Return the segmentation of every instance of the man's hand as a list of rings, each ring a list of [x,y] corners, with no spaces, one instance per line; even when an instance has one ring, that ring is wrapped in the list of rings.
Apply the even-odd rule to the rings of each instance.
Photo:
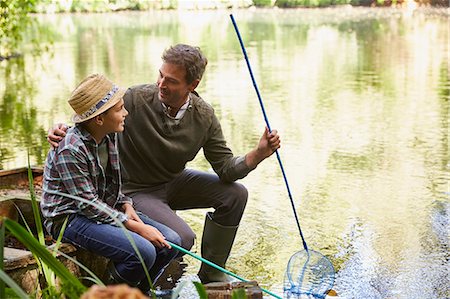
[[[266,127],[264,132],[258,144],[257,148],[249,152],[246,156],[246,162],[248,166],[252,169],[256,168],[257,165],[262,161],[273,154],[276,150],[280,148],[280,144],[281,142],[277,130],[273,130],[270,133],[267,127]]]
[[[126,203],[122,205],[122,209],[124,213],[128,216],[129,219],[134,220],[138,222],[143,223],[143,222],[137,214],[134,208],[131,204],[127,203]]]
[[[126,228],[138,234],[149,241],[154,245],[158,247],[159,248],[167,247],[167,248],[171,249],[171,247],[169,243],[165,240],[165,238],[160,231],[153,227],[152,226],[129,219],[124,224]]]
[[[65,136],[68,128],[65,124],[59,123],[58,123],[48,130],[47,140],[49,143],[52,149],[57,148],[59,144],[59,143]]]

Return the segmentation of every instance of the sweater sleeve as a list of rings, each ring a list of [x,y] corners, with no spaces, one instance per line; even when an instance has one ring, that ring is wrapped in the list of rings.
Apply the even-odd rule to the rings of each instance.
[[[208,132],[208,137],[203,147],[204,155],[222,181],[231,182],[245,177],[252,169],[249,168],[245,162],[245,156],[234,156],[231,150],[227,145],[222,132],[221,126],[215,114],[213,113],[211,125]]]

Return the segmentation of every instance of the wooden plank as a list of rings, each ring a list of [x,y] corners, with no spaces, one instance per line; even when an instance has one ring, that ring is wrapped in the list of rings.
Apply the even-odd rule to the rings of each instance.
[[[234,290],[240,289],[244,289],[248,299],[258,299],[263,298],[262,290],[261,289],[256,281],[243,282],[239,281],[232,282],[217,282],[209,283],[204,285],[209,299],[232,299],[232,294]]]
[[[28,168],[26,167],[20,167],[22,168],[18,168],[7,170],[0,170],[0,177],[10,176],[16,174],[21,174],[23,173],[27,174],[28,172]],[[31,168],[33,175],[36,175],[43,174],[43,168],[39,167],[31,167]]]
[[[19,249],[6,247],[5,249],[4,247],[4,260],[6,261],[10,261],[16,259],[24,258],[27,257],[31,255],[31,252],[27,250],[23,250]]]
[[[4,247],[4,268],[8,273],[8,271],[12,271],[16,269],[27,267],[29,265],[35,264],[35,261],[31,252],[30,251],[11,248],[6,247],[5,249]]]
[[[26,267],[30,265],[34,265],[36,263],[33,256],[31,252],[27,250],[18,249],[14,248],[6,247],[4,249],[4,267],[6,271],[13,271],[17,269]],[[77,250],[75,246],[67,243],[62,243],[59,249],[63,253],[71,255]],[[48,250],[52,251],[55,245],[48,246]]]
[[[28,189],[28,169],[24,167],[23,168],[19,168],[8,170],[0,170],[0,189],[10,189],[23,188]],[[42,183],[43,172],[43,168],[38,168],[36,167],[31,169],[34,180],[35,185],[40,186]]]

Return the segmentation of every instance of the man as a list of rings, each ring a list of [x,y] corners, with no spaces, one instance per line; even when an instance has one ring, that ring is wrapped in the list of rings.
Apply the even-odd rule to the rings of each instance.
[[[280,147],[280,140],[276,130],[268,132],[267,127],[256,148],[243,156],[234,156],[226,144],[220,125],[212,107],[201,98],[195,91],[201,79],[208,61],[198,47],[179,44],[166,49],[161,57],[163,61],[156,84],[146,84],[129,88],[124,97],[125,108],[130,112],[125,124],[126,130],[118,137],[124,184],[123,189],[124,193],[132,197],[136,209],[171,228],[179,234],[184,248],[190,249],[194,243],[195,235],[188,225],[177,215],[174,211],[198,208],[215,208],[214,212],[206,214],[201,249],[204,258],[224,267],[232,246],[247,200],[247,189],[234,181],[244,177],[262,161]],[[201,148],[216,174],[212,174],[185,168],[186,163],[194,159]],[[227,281],[228,277],[221,272],[203,263],[198,274],[202,282]],[[49,132],[49,140],[54,146],[61,137],[55,135],[63,135],[63,130],[56,129]]]

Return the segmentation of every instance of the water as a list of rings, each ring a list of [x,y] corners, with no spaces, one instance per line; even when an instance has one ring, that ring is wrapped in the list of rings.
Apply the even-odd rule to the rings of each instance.
[[[328,257],[338,271],[334,288],[343,298],[450,298],[449,263],[450,162],[449,129],[450,95],[448,10],[353,9],[344,7],[339,9],[233,11],[244,41],[272,127],[280,131],[283,143],[280,151],[308,246]],[[30,144],[31,162],[37,164],[43,163],[48,148],[44,133],[55,122],[68,122],[71,111],[66,101],[75,85],[90,72],[102,72],[123,86],[156,81],[161,53],[168,45],[181,42],[201,46],[210,61],[198,91],[215,108],[230,146],[236,154],[244,154],[255,146],[265,126],[262,115],[229,15],[230,11],[159,11],[155,12],[125,12],[114,14],[88,14],[37,16],[38,23],[29,37],[37,36],[42,45],[53,38],[53,45],[39,56],[30,55],[31,46],[24,48],[25,56],[21,59],[0,62],[0,167],[7,169],[26,165],[26,144]],[[250,197],[228,265],[229,269],[242,277],[258,281],[265,288],[280,294],[289,258],[303,248],[277,161],[273,156],[242,181],[249,189]],[[205,210],[179,213],[189,222],[200,238]],[[200,154],[189,166],[211,171],[208,164]],[[196,260],[189,258],[188,274],[195,274],[200,264]],[[193,248],[199,254],[199,244]]]

